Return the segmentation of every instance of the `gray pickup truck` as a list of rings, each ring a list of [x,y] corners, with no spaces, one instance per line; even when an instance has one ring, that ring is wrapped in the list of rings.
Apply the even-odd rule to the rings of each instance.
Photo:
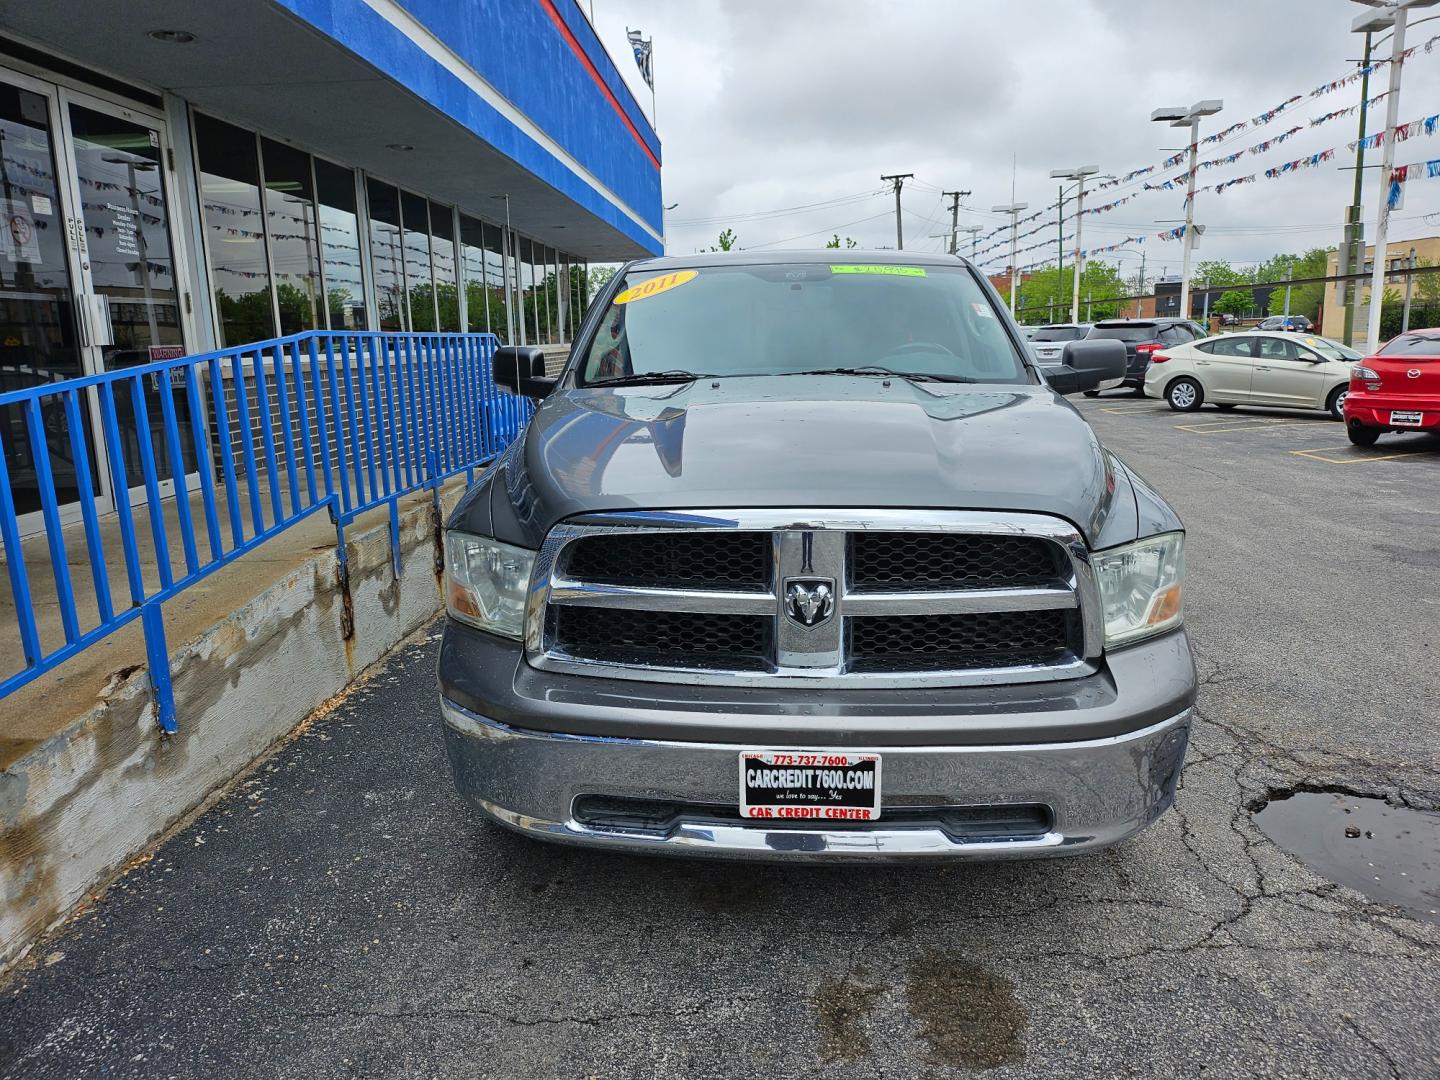
[[[446,525],[446,622],[438,670],[444,735],[458,790],[490,818],[534,837],[622,850],[769,859],[880,860],[1048,856],[1094,850],[1135,834],[1171,806],[1187,742],[1196,678],[1182,614],[1183,526],[1167,504],[1111,452],[1062,396],[1113,384],[1125,374],[1120,341],[1068,342],[1063,364],[1040,373],[994,289],[965,259],[898,252],[824,251],[659,258],[626,265],[591,305],[562,374],[547,378],[538,348],[502,347],[493,360],[497,384],[542,401],[523,432],[466,494]]]

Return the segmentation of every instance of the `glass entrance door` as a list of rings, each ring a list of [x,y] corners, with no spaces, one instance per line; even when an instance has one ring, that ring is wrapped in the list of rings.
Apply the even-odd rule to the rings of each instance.
[[[75,196],[83,229],[82,284],[94,297],[94,310],[108,314],[108,323],[94,333],[89,361],[96,371],[114,371],[184,355],[186,342],[179,272],[171,233],[160,120],[62,90]],[[195,459],[184,381],[152,375],[142,382],[143,418],[130,392],[115,395],[125,471],[129,484],[138,489],[142,476],[142,440],[148,440],[164,496],[174,494],[176,475],[190,475]],[[168,459],[163,429],[165,396],[169,397],[180,432],[182,464],[177,470]]]
[[[85,373],[85,357],[78,333],[74,273],[66,238],[68,194],[63,167],[65,157],[54,95],[44,84],[0,71],[0,392],[58,383]],[[40,494],[34,438],[21,407],[0,407],[0,437],[17,510],[25,531],[39,527]],[[98,494],[96,470],[88,478],[77,475],[66,410],[59,401],[47,401],[42,410],[42,423],[49,464],[60,504],[74,504],[83,482]]]

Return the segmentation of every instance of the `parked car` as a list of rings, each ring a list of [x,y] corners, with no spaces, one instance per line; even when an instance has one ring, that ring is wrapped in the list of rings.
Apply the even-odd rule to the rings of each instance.
[[[1165,399],[1173,411],[1193,411],[1208,403],[1227,410],[1242,405],[1327,410],[1335,420],[1343,420],[1343,405],[1350,384],[1351,364],[1362,355],[1336,342],[1316,336],[1298,336],[1292,333],[1255,331],[1220,335],[1153,353],[1144,388],[1147,396]]]
[[[1025,340],[1029,341],[1034,340],[1036,335],[1043,328],[1038,325],[1023,325],[1020,327],[1021,333]]]
[[[1229,312],[1223,312],[1218,315],[1219,324],[1223,326],[1231,326],[1238,325],[1240,321],[1238,316]]]
[[[446,620],[438,668],[442,730],[458,790],[488,818],[533,837],[622,851],[815,861],[1055,856],[1106,847],[1142,829],[1172,805],[1197,683],[1182,615],[1183,525],[1164,501],[1099,442],[1096,432],[1059,397],[1122,377],[1125,351],[1116,340],[1068,341],[1063,365],[1041,376],[1001,299],[974,267],[953,258],[901,252],[732,252],[631,262],[594,299],[561,375],[546,378],[540,347],[500,347],[492,360],[496,385],[542,400],[521,433],[448,517],[445,545]]]
[[[1374,355],[1365,358],[1352,369],[1349,391],[1344,404],[1344,417],[1350,442],[1360,446],[1370,446],[1386,431],[1440,431],[1440,328],[1407,331],[1391,340]]]
[[[1183,344],[1206,337],[1206,331],[1190,320],[1170,317],[1148,319],[1128,319],[1097,322],[1087,334],[1086,340],[1119,340],[1125,345],[1127,356],[1126,373],[1121,385],[1142,393],[1151,355],[1160,349]],[[1096,389],[1085,396],[1092,396],[1099,394]]]
[[[1302,315],[1292,315],[1288,316],[1273,316],[1263,319],[1254,328],[1261,331],[1291,331],[1303,333],[1310,333],[1313,329],[1313,324],[1308,318]]]
[[[1041,366],[1053,366],[1062,363],[1065,342],[1084,339],[1092,324],[1088,323],[1077,324],[1055,324],[1039,327],[1030,338],[1032,353]]]

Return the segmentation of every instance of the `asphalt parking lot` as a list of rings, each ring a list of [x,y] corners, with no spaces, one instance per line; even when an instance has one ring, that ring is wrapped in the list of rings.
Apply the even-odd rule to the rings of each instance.
[[[1369,451],[1350,447],[1339,424],[1307,414],[1239,410],[1173,414],[1160,402],[1109,395],[1076,402],[1107,443],[1175,504],[1189,526],[1187,612],[1204,686],[1178,808],[1137,839],[1101,855],[1049,862],[896,869],[761,867],[618,858],[540,846],[478,823],[452,793],[433,705],[434,631],[423,635],[114,886],[0,991],[0,1076],[768,1076],[1215,1077],[1420,1077],[1440,1075],[1440,928],[1318,878],[1254,827],[1247,807],[1296,788],[1364,792],[1422,808],[1440,808],[1440,591],[1440,439],[1390,435]]]

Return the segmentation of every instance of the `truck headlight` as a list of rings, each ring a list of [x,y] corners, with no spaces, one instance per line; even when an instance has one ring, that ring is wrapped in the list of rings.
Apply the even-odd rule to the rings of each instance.
[[[1128,643],[1173,629],[1183,622],[1182,583],[1184,572],[1183,533],[1171,532],[1148,538],[1120,547],[1095,553],[1093,561],[1104,613],[1105,642],[1106,648]]]
[[[491,539],[450,530],[446,535],[445,597],[447,613],[458,621],[501,636],[518,640],[523,636],[526,601],[535,552]]]

